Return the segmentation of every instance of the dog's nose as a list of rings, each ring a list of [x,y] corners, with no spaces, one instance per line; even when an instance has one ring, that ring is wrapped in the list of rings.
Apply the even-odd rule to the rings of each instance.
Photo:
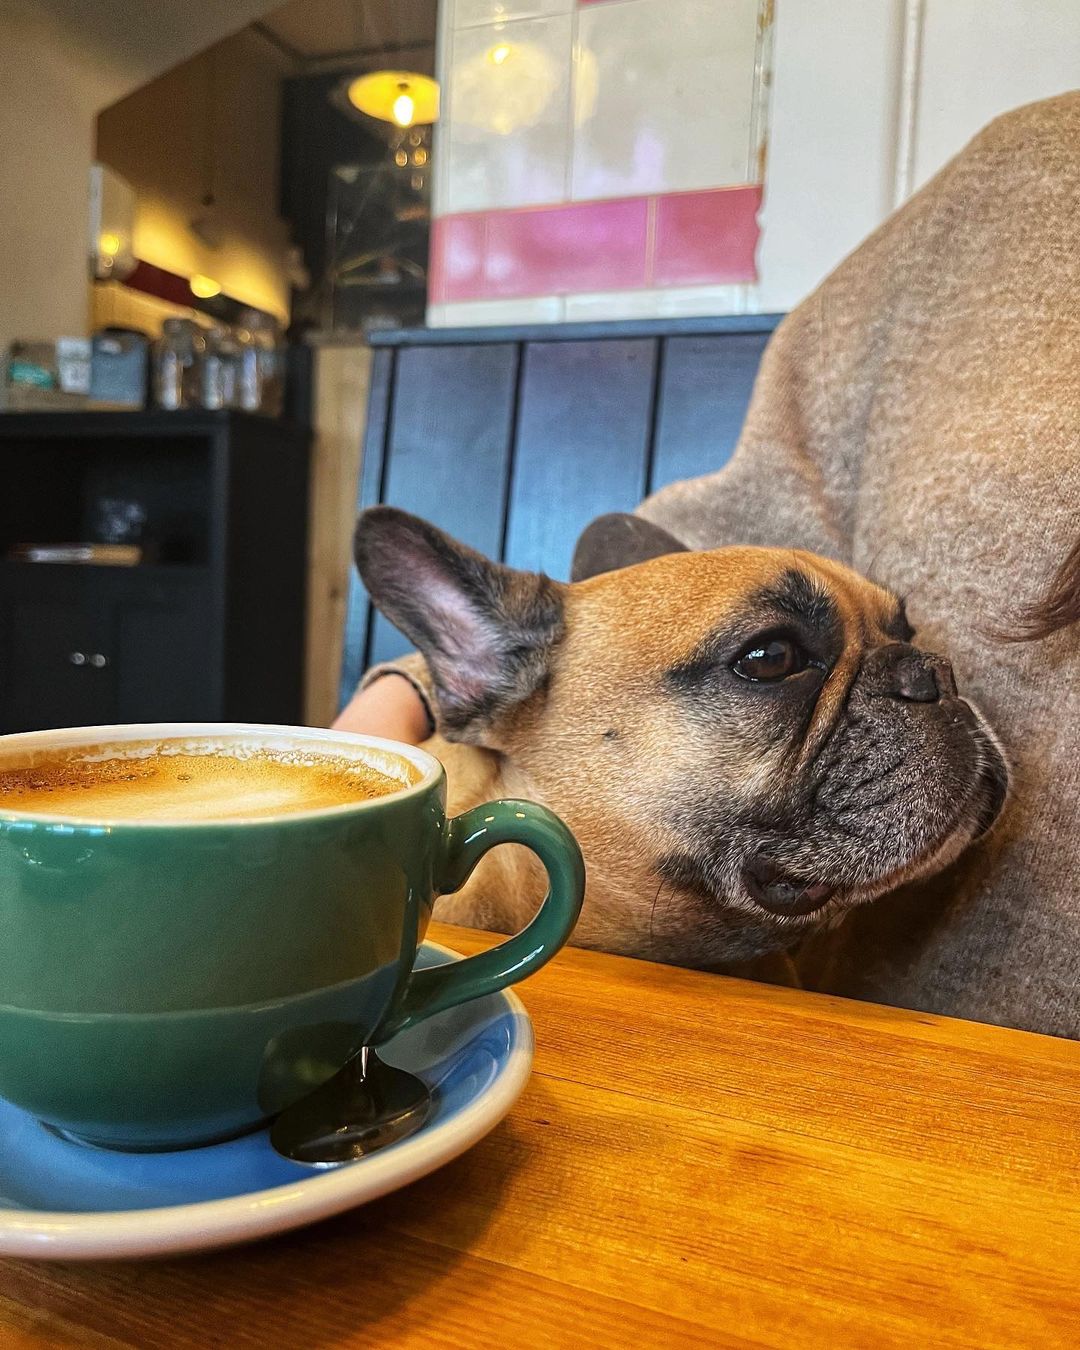
[[[935,654],[921,651],[908,644],[892,644],[877,652],[878,668],[871,673],[872,691],[880,696],[896,698],[904,701],[931,703],[946,697],[956,697],[957,692],[952,666],[946,659]]]

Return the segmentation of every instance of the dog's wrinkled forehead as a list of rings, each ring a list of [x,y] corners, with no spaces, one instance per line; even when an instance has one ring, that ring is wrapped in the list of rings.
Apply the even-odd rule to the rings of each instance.
[[[601,575],[570,587],[569,605],[574,630],[586,641],[602,641],[632,654],[635,663],[664,668],[693,665],[696,661],[710,659],[732,641],[787,624],[809,629],[842,647],[847,640],[860,644],[883,636],[899,642],[911,635],[902,604],[895,596],[839,564],[797,551],[737,547],[707,552],[687,552],[658,557],[626,569]]]

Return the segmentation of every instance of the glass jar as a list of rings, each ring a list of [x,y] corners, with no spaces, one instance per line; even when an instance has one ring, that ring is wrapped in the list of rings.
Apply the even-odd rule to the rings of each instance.
[[[259,344],[254,333],[249,328],[241,328],[236,336],[239,348],[239,406],[244,410],[250,412],[259,412],[262,406],[263,394],[263,377],[264,373]]]
[[[162,335],[155,347],[153,377],[154,401],[159,408],[173,410],[200,405],[200,389],[201,365],[205,352],[205,341],[197,325],[192,320],[180,318],[165,319],[162,328]]]
[[[271,318],[267,316],[256,333],[260,344],[260,363],[262,371],[262,410],[270,416],[280,417],[284,410],[286,373],[286,354],[283,336],[280,326]]]
[[[205,353],[202,363],[200,386],[200,405],[206,410],[219,410],[225,407],[225,391],[224,362],[221,349],[223,334],[220,329],[214,328],[207,331],[205,335]]]
[[[229,330],[222,330],[218,343],[218,354],[221,364],[222,405],[226,408],[239,408],[240,403],[241,347],[235,334]]]
[[[241,316],[242,357],[244,372],[241,379],[242,405],[248,411],[259,411],[272,416],[279,416],[282,412],[284,397],[284,353],[280,328],[273,317],[258,309],[246,309]]]

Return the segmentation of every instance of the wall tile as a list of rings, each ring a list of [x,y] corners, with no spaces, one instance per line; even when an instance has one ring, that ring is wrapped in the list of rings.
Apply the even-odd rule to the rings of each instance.
[[[749,154],[759,0],[628,0],[624,3],[590,4],[579,12],[575,72],[572,195],[574,200],[634,193],[679,191],[752,181],[757,172]]]
[[[429,297],[432,303],[442,303],[463,296],[474,295],[480,291],[482,283],[486,222],[482,215],[441,216],[432,220],[429,249]]]
[[[755,257],[761,189],[751,187],[641,198],[613,199],[553,207],[468,213],[433,220],[430,259],[431,304],[442,305],[483,299],[580,295],[569,309],[584,312],[597,305],[611,309],[611,303],[596,298],[599,293],[626,291],[645,292],[667,287],[690,288],[686,295],[672,294],[669,304],[627,295],[607,317],[710,312],[695,295],[704,286],[717,308],[711,312],[738,312],[747,303],[741,283],[756,281]]]
[[[658,289],[651,293],[656,297],[655,317],[670,318],[728,315],[753,312],[751,301],[752,287],[745,283],[735,283],[727,285],[703,285],[688,287],[667,287]]]
[[[751,312],[751,287],[744,284],[651,288],[638,290],[585,293],[565,296],[565,317],[567,321],[589,321],[714,316]]]
[[[453,0],[454,7],[452,20],[454,28],[463,28],[527,18],[569,13],[574,8],[574,0]]]
[[[660,292],[654,289],[589,292],[565,296],[565,318],[571,322],[585,322],[613,320],[647,319],[657,316]]]
[[[481,300],[456,302],[428,306],[427,324],[432,327],[461,327],[560,322],[564,316],[564,299],[559,296],[550,296],[500,300]]]
[[[447,105],[440,145],[446,164],[445,208],[452,213],[565,200],[569,149],[571,18],[570,14],[458,30],[452,36],[452,59],[446,79]]]
[[[697,283],[731,283],[757,280],[755,252],[759,236],[757,214],[761,201],[761,190],[758,186],[660,196],[656,202],[652,280],[655,285],[685,285]]]
[[[645,283],[648,204],[644,198],[565,205],[544,210],[495,212],[488,217],[482,294],[488,297],[534,295],[640,287]]]

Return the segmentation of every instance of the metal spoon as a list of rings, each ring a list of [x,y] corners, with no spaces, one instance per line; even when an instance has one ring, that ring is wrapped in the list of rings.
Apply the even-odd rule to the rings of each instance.
[[[301,1163],[326,1166],[359,1159],[417,1132],[427,1120],[433,1105],[432,1094],[419,1077],[381,1061],[374,1049],[365,1046],[325,1083],[305,1097],[282,1110],[270,1129],[270,1142],[281,1155]]]

